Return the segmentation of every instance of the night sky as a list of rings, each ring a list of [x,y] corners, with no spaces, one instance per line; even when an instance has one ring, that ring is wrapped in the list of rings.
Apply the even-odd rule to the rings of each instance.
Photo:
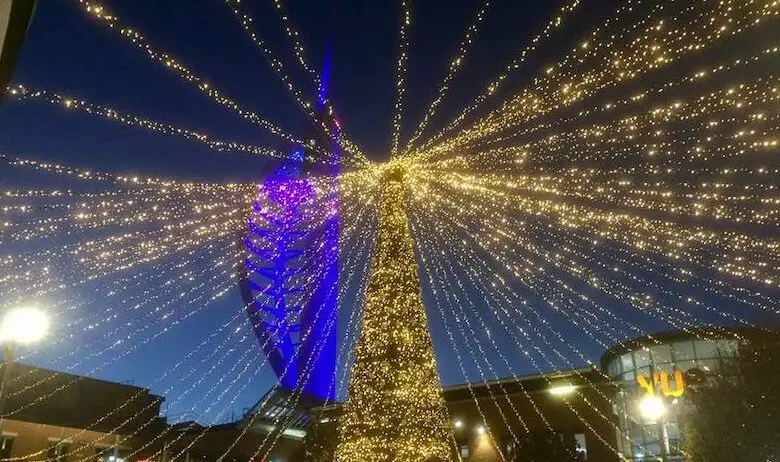
[[[284,143],[218,106],[151,61],[136,48],[88,17],[72,0],[40,0],[12,82],[45,89],[191,129],[205,131],[215,137],[281,148]],[[42,103],[5,101],[0,108],[0,150],[5,154],[124,174],[135,173],[161,177],[214,181],[258,181],[267,161],[237,153],[216,153],[193,142],[124,126]],[[332,44],[333,56],[330,94],[346,132],[375,160],[385,160],[389,151],[398,36],[399,2],[388,0],[289,0],[288,7],[314,65],[321,68],[327,44]],[[125,22],[132,25],[158,48],[169,52],[241,104],[256,111],[289,132],[300,134],[307,132],[307,121],[221,0],[113,1],[105,4]],[[422,0],[414,2],[404,132],[406,140],[434,95],[466,26],[484,2],[477,0]],[[449,120],[494,77],[546,22],[560,5],[558,1],[495,0],[476,43],[433,128]],[[159,394],[172,385],[169,402],[185,387],[155,380],[241,305],[237,291],[153,342],[94,372],[97,377],[149,386]],[[282,56],[288,69],[299,71],[270,0],[246,2],[263,38]],[[529,78],[587,27],[600,19],[602,14],[591,7],[579,13],[577,24],[537,53],[507,87],[512,89]],[[0,166],[0,189],[31,185],[52,189],[63,185],[62,177],[35,175]],[[73,358],[57,362],[51,359],[79,342],[75,338],[26,359],[39,365],[88,373],[98,364],[88,361],[76,366]],[[254,403],[274,381],[269,368],[253,380],[230,407],[237,412]],[[223,420],[229,416],[204,413],[197,389],[167,411],[175,419],[193,405],[201,420]],[[445,385],[464,382],[451,357],[440,357],[440,367]],[[314,92],[301,72],[293,72],[295,82],[313,99]],[[434,342],[439,352],[443,343],[441,327],[433,323]],[[239,345],[227,345],[241,354],[243,348],[256,348],[251,340]],[[583,350],[597,359],[599,348],[592,345]],[[87,308],[100,311],[100,301]],[[508,345],[510,354],[519,354]]]

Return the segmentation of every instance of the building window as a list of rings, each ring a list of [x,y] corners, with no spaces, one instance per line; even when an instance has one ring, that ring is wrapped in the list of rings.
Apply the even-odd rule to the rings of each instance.
[[[675,359],[678,364],[684,361],[691,360],[695,360],[696,358],[694,349],[694,345],[692,341],[686,341],[684,342],[678,342],[673,345],[675,355]]]
[[[650,351],[639,350],[634,352],[635,366],[637,369],[648,366],[652,363],[650,355]]]
[[[695,346],[697,359],[707,359],[718,358],[718,348],[716,342],[707,340],[703,340],[695,342]]]
[[[633,362],[632,353],[627,353],[621,356],[621,364],[622,370],[624,373],[628,371],[632,371],[634,370],[634,366]]]
[[[617,377],[620,373],[619,366],[618,362],[613,360],[609,364],[608,369],[608,373],[610,377]]]
[[[57,443],[52,443],[48,446],[46,454],[46,462],[66,462],[70,448],[69,444],[61,442],[55,442]]]
[[[670,345],[656,345],[651,348],[652,357],[652,361],[654,365],[664,364],[672,362],[672,353]]]
[[[13,446],[14,438],[11,436],[4,435],[0,437],[0,460],[6,460],[10,459]]]
[[[718,342],[720,354],[723,357],[736,357],[738,353],[738,342],[735,340],[719,340]]]

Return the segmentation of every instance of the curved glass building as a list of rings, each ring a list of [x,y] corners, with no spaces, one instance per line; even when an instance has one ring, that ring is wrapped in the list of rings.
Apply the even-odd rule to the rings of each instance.
[[[692,384],[712,376],[739,377],[737,354],[742,343],[759,334],[754,331],[719,329],[710,329],[685,332],[677,331],[638,338],[618,345],[608,350],[601,358],[602,369],[618,386],[614,409],[619,430],[617,437],[618,448],[627,460],[646,461],[680,461],[685,460],[680,450],[684,433],[684,417],[692,411],[684,398],[689,388]]]

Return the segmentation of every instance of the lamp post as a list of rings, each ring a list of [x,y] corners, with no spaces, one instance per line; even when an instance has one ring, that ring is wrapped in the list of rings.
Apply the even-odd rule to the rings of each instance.
[[[669,443],[667,431],[664,419],[666,412],[666,406],[662,398],[654,395],[650,395],[643,398],[639,401],[639,408],[643,418],[649,422],[656,422],[659,434],[659,444],[661,452],[661,460],[665,462],[668,460],[669,448]]]
[[[5,316],[0,324],[0,341],[3,345],[4,353],[4,359],[2,375],[0,382],[0,436],[2,436],[2,429],[7,383],[11,376],[11,370],[15,360],[16,346],[30,344],[36,342],[43,338],[48,329],[48,320],[45,314],[36,308],[30,307],[12,309]]]

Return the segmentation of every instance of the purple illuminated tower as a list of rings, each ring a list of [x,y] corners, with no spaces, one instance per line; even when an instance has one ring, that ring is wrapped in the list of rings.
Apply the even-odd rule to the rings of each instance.
[[[316,403],[335,398],[336,346],[336,319],[338,307],[339,224],[337,142],[338,126],[331,122],[326,133],[317,126],[307,146],[293,146],[288,157],[259,186],[247,220],[247,230],[242,242],[246,256],[239,269],[241,291],[248,316],[260,343],[282,387],[289,391],[298,390],[302,392],[306,402]],[[304,173],[307,151],[313,155],[327,152],[336,160],[323,171],[308,171],[328,185],[315,189]],[[323,111],[332,122],[331,110],[323,104]]]

